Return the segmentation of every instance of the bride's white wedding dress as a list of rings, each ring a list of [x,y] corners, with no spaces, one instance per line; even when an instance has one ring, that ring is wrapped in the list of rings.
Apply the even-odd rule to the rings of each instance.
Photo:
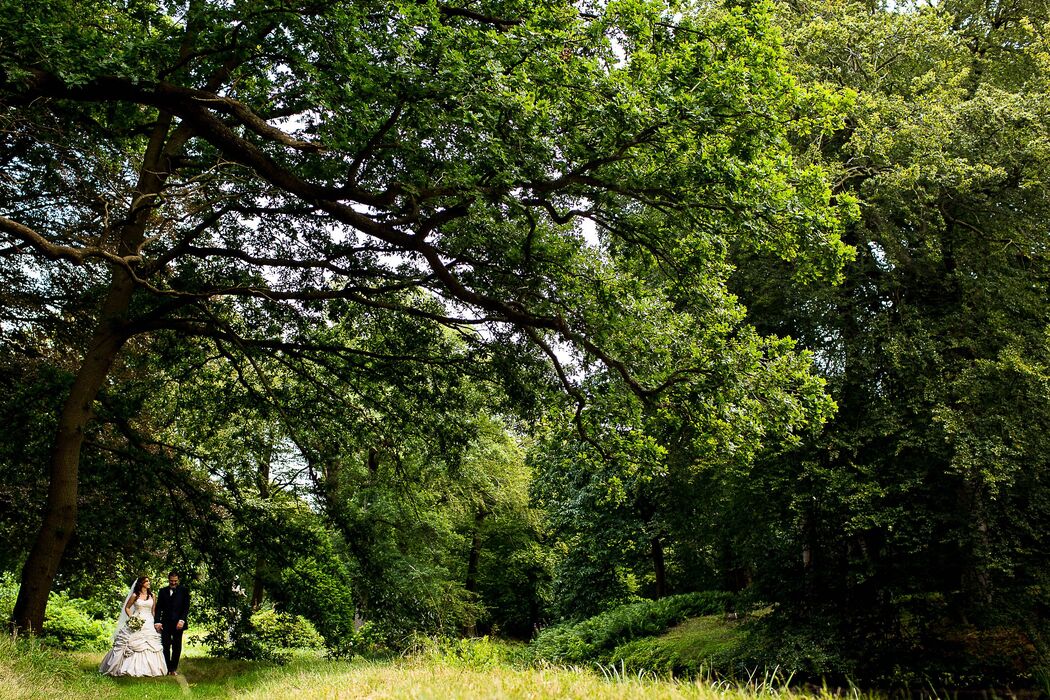
[[[144,624],[140,630],[133,632],[126,626],[122,627],[115,636],[112,649],[104,658],[100,666],[100,673],[113,676],[161,676],[167,674],[160,634],[154,629],[154,619],[152,611],[155,599],[151,597],[145,600],[137,599],[132,605],[131,614],[143,620]]]

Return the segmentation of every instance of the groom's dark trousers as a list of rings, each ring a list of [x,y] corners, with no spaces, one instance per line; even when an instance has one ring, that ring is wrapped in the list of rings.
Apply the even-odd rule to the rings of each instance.
[[[188,624],[187,620],[189,607],[189,593],[182,585],[173,589],[169,587],[162,588],[158,594],[157,611],[157,621],[162,624],[161,638],[164,658],[169,672],[177,671],[181,655],[183,635]],[[184,621],[183,629],[178,629],[178,624],[180,620]]]
[[[164,624],[162,629],[161,636],[164,658],[170,673],[177,670],[181,656],[182,644],[184,629],[176,629],[175,625]]]

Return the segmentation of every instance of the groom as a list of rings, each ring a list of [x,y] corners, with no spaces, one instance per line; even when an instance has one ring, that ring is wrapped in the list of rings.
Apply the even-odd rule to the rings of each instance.
[[[161,589],[157,596],[157,609],[155,629],[161,633],[163,652],[169,675],[176,675],[182,648],[182,638],[187,625],[190,597],[188,591],[180,585],[179,573],[173,571],[168,574],[169,586]]]

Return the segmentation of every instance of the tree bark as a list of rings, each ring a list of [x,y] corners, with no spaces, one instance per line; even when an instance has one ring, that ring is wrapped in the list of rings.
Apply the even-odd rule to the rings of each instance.
[[[34,633],[42,629],[49,594],[66,548],[75,530],[76,520],[80,453],[87,429],[93,415],[93,404],[127,338],[127,317],[136,284],[129,269],[114,264],[109,290],[102,306],[96,328],[59,417],[50,465],[48,492],[41,526],[22,570],[19,592],[12,613],[11,630]],[[130,207],[128,222],[122,229],[117,252],[122,256],[137,255],[157,199],[167,178],[169,160],[188,138],[190,132],[180,129],[168,140],[172,118],[167,115],[160,115],[146,150],[135,195]]]

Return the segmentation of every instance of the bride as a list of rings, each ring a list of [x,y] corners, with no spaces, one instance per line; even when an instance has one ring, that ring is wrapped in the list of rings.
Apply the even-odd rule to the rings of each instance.
[[[100,673],[113,676],[166,676],[167,670],[162,651],[161,637],[154,627],[154,614],[157,600],[153,595],[148,577],[137,578],[124,604],[113,640],[113,647],[104,658],[99,669]]]

